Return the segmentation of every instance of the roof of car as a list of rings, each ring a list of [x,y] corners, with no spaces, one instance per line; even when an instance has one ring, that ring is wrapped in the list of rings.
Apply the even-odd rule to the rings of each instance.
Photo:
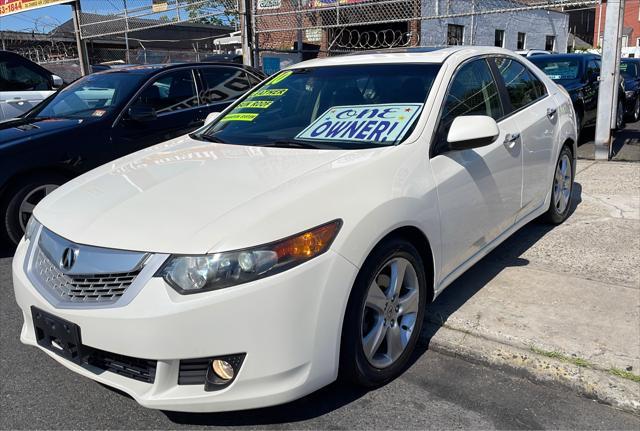
[[[601,57],[597,54],[587,53],[567,53],[563,54],[551,54],[537,55],[528,59],[533,62],[538,60],[549,59],[565,60],[568,59],[591,59],[595,58],[599,59]]]
[[[455,54],[470,55],[497,54],[514,56],[515,52],[502,48],[478,46],[448,46],[444,47],[395,48],[389,49],[359,52],[346,55],[308,60],[291,66],[290,68],[332,66],[366,64],[393,63],[433,63],[438,64],[442,63],[449,57]]]
[[[169,69],[177,69],[187,67],[210,66],[225,66],[241,68],[252,72],[262,74],[258,70],[252,67],[237,63],[229,62],[196,62],[192,63],[177,63],[157,64],[135,65],[126,65],[108,69],[97,73],[103,74],[118,73],[133,73],[138,74],[153,75]]]

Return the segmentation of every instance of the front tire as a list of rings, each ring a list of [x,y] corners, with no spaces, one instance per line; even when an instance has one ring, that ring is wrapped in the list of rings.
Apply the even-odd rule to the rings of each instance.
[[[551,196],[551,202],[545,216],[546,221],[552,224],[560,224],[568,218],[571,209],[572,193],[575,173],[574,172],[573,155],[569,147],[566,144],[561,151],[557,162],[552,185]]]
[[[427,297],[427,280],[422,259],[415,247],[408,241],[398,238],[393,238],[383,242],[375,248],[365,262],[358,275],[350,296],[343,324],[340,361],[340,377],[365,387],[374,387],[387,383],[402,373],[407,366],[418,340],[424,316]]]
[[[21,179],[5,192],[5,196],[0,203],[1,226],[4,234],[11,244],[17,245],[23,235],[28,221],[32,214],[34,207],[46,196],[62,184],[68,179],[58,174],[51,174],[40,174]]]

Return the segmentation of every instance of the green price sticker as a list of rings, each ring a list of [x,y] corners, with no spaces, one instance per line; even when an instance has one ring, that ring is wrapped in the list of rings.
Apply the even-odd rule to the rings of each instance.
[[[221,119],[220,121],[243,121],[250,122],[254,120],[260,114],[250,113],[230,113]]]
[[[257,101],[247,101],[241,102],[238,106],[238,108],[250,108],[263,109],[267,108],[272,105],[273,101],[259,100],[255,100]]]
[[[279,83],[285,79],[293,73],[292,71],[286,71],[284,72],[283,72],[274,77],[268,84],[275,84]]]

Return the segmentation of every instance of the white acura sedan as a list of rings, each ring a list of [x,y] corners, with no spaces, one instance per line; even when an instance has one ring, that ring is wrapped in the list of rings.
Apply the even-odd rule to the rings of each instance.
[[[427,304],[458,276],[522,226],[540,216],[559,224],[569,216],[576,152],[576,124],[570,96],[524,58],[504,49],[473,47],[377,52],[307,61],[273,76],[195,133],[140,151],[94,170],[58,188],[37,206],[13,262],[15,296],[25,318],[20,341],[36,346],[73,371],[126,392],[146,407],[181,411],[219,411],[269,406],[299,398],[341,377],[371,388],[389,381],[403,372],[417,343]]]

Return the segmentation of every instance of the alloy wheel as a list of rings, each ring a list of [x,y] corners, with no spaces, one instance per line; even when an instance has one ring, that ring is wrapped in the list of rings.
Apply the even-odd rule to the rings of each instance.
[[[624,106],[621,100],[618,101],[616,116],[616,129],[621,129],[623,125],[625,112],[624,114]]]
[[[571,192],[572,172],[572,167],[571,162],[567,154],[563,154],[557,165],[554,181],[553,196],[553,204],[558,214],[563,214],[569,204]]]
[[[382,268],[374,278],[368,290],[361,324],[361,331],[362,345],[365,356],[371,365],[377,368],[386,368],[395,363],[405,350],[410,339],[415,326],[419,308],[419,283],[415,267],[407,259],[396,257],[389,260]]]
[[[46,184],[33,188],[24,198],[20,204],[18,211],[19,212],[18,216],[19,224],[23,231],[25,231],[28,221],[32,214],[35,207],[45,196],[49,194],[59,186],[55,184]]]
[[[640,97],[637,97],[636,100],[634,107],[633,116],[633,121],[635,122],[639,120],[640,118]]]

